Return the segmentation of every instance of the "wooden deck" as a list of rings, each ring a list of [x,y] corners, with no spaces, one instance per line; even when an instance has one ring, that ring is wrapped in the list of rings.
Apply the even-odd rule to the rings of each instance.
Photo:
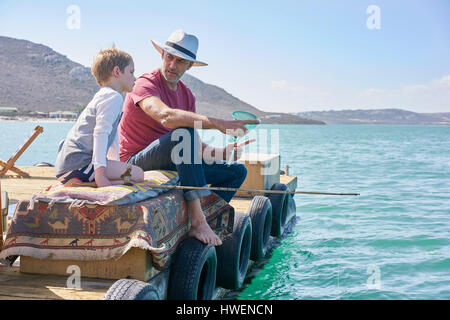
[[[22,166],[18,168],[30,174],[31,177],[27,178],[22,178],[14,174],[9,173],[1,179],[2,190],[8,192],[10,203],[15,203],[20,200],[25,200],[30,199],[33,193],[39,192],[51,185],[57,183],[54,173],[54,167],[49,167]],[[280,182],[286,184],[291,190],[295,190],[297,186],[297,176],[292,176],[280,175]],[[237,205],[241,201],[247,202],[252,199],[242,198],[236,198],[231,201]]]
[[[10,204],[22,200],[30,199],[33,193],[37,193],[43,190],[47,187],[57,182],[55,176],[53,167],[45,167],[23,166],[18,168],[30,174],[30,178],[23,178],[9,171],[5,177],[1,178],[2,191],[7,191],[10,200]]]
[[[107,291],[116,280],[107,280],[88,278],[81,278],[81,289],[72,289],[67,287],[67,281],[70,275],[64,276],[38,275],[20,273],[18,263],[11,267],[0,265],[0,300],[67,300],[102,300]]]
[[[109,287],[117,280],[100,279],[81,277],[81,289],[76,289],[68,288],[67,283],[70,273],[65,276],[20,273],[20,259],[18,259],[11,268],[0,264],[0,300],[36,299],[43,300],[53,300],[66,299],[75,300],[79,299],[86,300],[102,300]],[[57,182],[54,176],[54,168],[50,167],[30,167],[20,167],[20,169],[30,174],[31,178],[22,178],[11,174],[1,179],[2,190],[7,191],[10,200],[10,204],[23,200],[30,199],[33,193],[36,193]],[[236,211],[246,212],[251,202],[251,198],[233,198],[230,203],[234,207]],[[286,184],[291,190],[295,190],[297,186],[297,177],[281,175],[280,182]]]

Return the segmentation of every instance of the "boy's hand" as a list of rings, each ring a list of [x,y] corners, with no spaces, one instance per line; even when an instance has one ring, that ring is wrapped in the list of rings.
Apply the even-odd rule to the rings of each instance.
[[[99,167],[94,171],[95,177],[95,181],[97,185],[98,188],[103,187],[110,186],[112,185],[110,181],[106,176],[105,171],[105,167]]]

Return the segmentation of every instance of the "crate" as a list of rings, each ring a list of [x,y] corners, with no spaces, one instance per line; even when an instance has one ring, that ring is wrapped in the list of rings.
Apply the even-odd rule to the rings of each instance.
[[[274,183],[280,183],[280,155],[276,154],[246,153],[240,157],[239,161],[243,163],[247,170],[247,176],[244,182],[240,188],[245,189],[270,190]],[[263,194],[263,193],[254,192],[250,193],[246,192],[238,191],[235,196],[242,197],[251,197]]]

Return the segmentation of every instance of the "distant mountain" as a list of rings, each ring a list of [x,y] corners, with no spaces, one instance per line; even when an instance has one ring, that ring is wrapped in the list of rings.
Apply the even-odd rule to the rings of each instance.
[[[375,109],[373,110],[362,110],[322,111],[304,112],[296,113],[296,115],[316,120],[323,121],[328,124],[398,124],[421,125],[450,125],[450,113],[417,113],[400,109]]]
[[[73,62],[66,57],[41,44],[37,44],[27,41],[4,37],[0,37],[0,93],[0,106],[16,107],[20,110],[30,110],[43,112],[61,110],[73,110],[78,107],[86,105],[99,88],[89,69],[77,63]]]
[[[0,107],[16,107],[21,111],[29,110],[45,112],[50,111],[57,111],[74,110],[88,103],[99,88],[89,69],[69,59],[46,46],[28,41],[0,36]],[[270,113],[262,111],[242,101],[228,93],[223,89],[217,86],[207,84],[192,76],[186,74],[182,79],[191,89],[196,97],[197,107],[197,112],[208,116],[231,119],[231,113],[236,110],[243,110],[257,114],[264,123],[320,124],[325,124],[320,121],[310,120],[284,113]]]
[[[186,73],[181,80],[192,90],[196,97],[197,112],[208,116],[226,119],[231,119],[231,114],[233,111],[240,110],[249,112],[255,114],[261,119],[263,123],[282,124],[325,124],[321,121],[318,121],[305,118],[286,113],[271,113],[262,111],[244,102],[233,96],[220,87],[202,82],[202,81]]]

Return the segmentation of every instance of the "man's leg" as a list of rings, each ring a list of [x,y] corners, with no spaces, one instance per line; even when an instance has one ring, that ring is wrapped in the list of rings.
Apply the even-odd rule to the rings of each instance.
[[[195,154],[200,146],[190,142],[185,144],[185,139],[191,140],[193,136],[195,141],[199,141],[198,135],[194,129],[190,128],[179,128],[165,134],[145,148],[128,159],[127,162],[141,167],[144,171],[155,170],[172,170],[178,172],[181,186],[207,187],[203,165],[201,158],[195,160]],[[210,190],[184,190],[184,196],[187,201],[206,196],[210,194]],[[187,150],[184,148],[178,148],[186,146]]]
[[[163,135],[157,140],[152,143],[146,148],[129,158],[127,162],[141,167],[144,171],[161,169],[166,170],[173,170],[178,172],[181,186],[207,187],[201,158],[195,156],[200,147],[198,135],[194,129],[190,128],[179,128]],[[206,196],[210,194],[210,190],[183,190],[188,209],[189,217],[191,225],[190,235],[195,237],[205,243],[216,245],[220,245],[221,241],[209,226],[203,213],[200,202],[200,197]],[[185,148],[174,149],[184,145]],[[193,143],[192,140],[198,144]]]
[[[229,163],[222,162],[218,163],[208,164],[204,163],[203,167],[207,183],[211,184],[211,187],[239,188],[245,180],[247,173],[245,166],[241,163],[235,162]],[[216,191],[214,192],[228,202],[232,199],[236,192],[237,191]]]

